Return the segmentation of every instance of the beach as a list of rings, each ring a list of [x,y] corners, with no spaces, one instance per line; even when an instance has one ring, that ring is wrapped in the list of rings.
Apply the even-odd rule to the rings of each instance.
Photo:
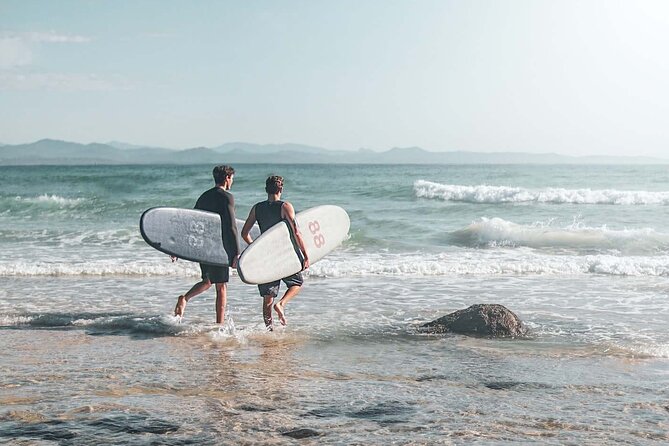
[[[0,442],[18,444],[665,444],[669,437],[669,180],[661,166],[472,165],[238,165],[233,188],[238,217],[244,219],[253,204],[264,199],[264,178],[272,173],[285,176],[284,196],[298,211],[324,203],[344,207],[351,217],[350,237],[339,248],[307,270],[304,290],[287,306],[288,325],[267,333],[262,320],[262,302],[256,287],[244,284],[233,272],[229,287],[225,325],[215,325],[213,289],[190,301],[182,322],[172,316],[176,299],[200,278],[197,263],[171,260],[145,243],[138,232],[139,215],[150,206],[192,207],[198,195],[213,185],[210,166],[0,166],[5,181],[0,191],[0,395]],[[494,339],[422,332],[420,325],[476,303],[500,303],[516,313],[531,331],[526,339]]]

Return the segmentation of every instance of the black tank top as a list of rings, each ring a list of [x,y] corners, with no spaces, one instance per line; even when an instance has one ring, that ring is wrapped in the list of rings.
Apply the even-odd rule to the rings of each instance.
[[[269,228],[282,221],[281,212],[282,206],[284,202],[279,200],[280,201],[266,201],[260,202],[255,205],[255,215],[262,234]]]

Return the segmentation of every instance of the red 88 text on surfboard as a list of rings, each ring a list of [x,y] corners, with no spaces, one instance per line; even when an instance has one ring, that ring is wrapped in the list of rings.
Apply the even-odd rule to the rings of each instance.
[[[319,221],[315,220],[308,223],[309,230],[313,236],[313,240],[316,247],[319,248],[325,245],[325,239],[324,235],[320,231],[320,226]]]

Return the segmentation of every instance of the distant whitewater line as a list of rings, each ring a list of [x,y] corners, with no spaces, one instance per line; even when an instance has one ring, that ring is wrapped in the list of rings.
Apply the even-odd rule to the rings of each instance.
[[[346,260],[323,260],[311,266],[305,273],[310,278],[350,278],[386,276],[391,277],[422,277],[476,275],[496,276],[505,275],[578,275],[597,274],[619,276],[656,276],[669,277],[669,255],[653,256],[621,256],[605,254],[589,255],[552,255],[534,252],[525,247],[511,250],[484,250],[435,254],[380,253],[376,254],[352,255]],[[181,266],[163,262],[152,263],[120,260],[82,263],[78,264],[36,262],[0,263],[0,276],[32,277],[37,276],[118,276],[143,277],[199,277],[200,272],[197,264],[190,262],[178,262]]]
[[[620,205],[669,205],[669,192],[629,191],[622,191],[611,189],[600,190],[551,188],[537,189],[531,189],[515,187],[480,185],[471,186],[443,184],[422,180],[416,180],[413,187],[416,197],[434,199],[472,203],[523,203],[527,202],[565,204],[597,204]]]
[[[143,277],[158,276],[191,277],[201,274],[196,263],[183,261],[172,263],[168,261],[155,262],[114,260],[100,260],[95,261],[71,263],[65,262],[30,262],[24,261],[0,263],[0,276],[126,276],[139,276]]]
[[[334,263],[324,260],[310,267],[308,271],[308,276],[323,277],[352,277],[385,276],[421,277],[475,275],[496,276],[505,275],[585,275],[594,274],[618,276],[653,276],[669,277],[669,256],[642,256],[622,257],[611,255],[589,255],[585,256],[571,255],[556,256],[539,254],[531,254],[517,255],[516,251],[502,253],[494,251],[488,252],[443,254],[429,256],[417,255],[380,255],[376,258],[354,259],[345,263],[340,262]]]

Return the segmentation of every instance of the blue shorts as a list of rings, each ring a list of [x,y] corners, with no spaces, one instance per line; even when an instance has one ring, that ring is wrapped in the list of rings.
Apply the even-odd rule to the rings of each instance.
[[[208,280],[212,283],[227,283],[229,280],[229,267],[213,266],[215,265],[203,264],[201,262],[200,267],[202,274],[202,280]]]
[[[259,292],[262,297],[266,296],[277,297],[281,280],[289,288],[295,286],[302,286],[304,280],[301,272],[295,274],[273,282],[258,285]]]

